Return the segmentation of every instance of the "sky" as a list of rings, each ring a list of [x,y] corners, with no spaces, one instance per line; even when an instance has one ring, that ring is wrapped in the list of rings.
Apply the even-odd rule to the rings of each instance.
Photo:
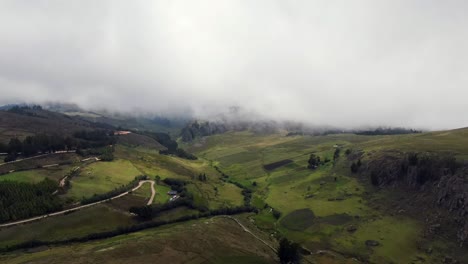
[[[310,124],[354,128],[362,126],[399,126],[429,129],[468,127],[468,1],[402,0],[335,1],[217,0],[181,1],[177,0],[157,1],[52,1],[5,0],[0,2],[0,104],[24,102],[31,103],[57,102],[74,103],[87,109],[102,109],[130,113],[156,113],[166,115],[188,115],[208,119],[232,106],[238,106],[246,112],[271,119],[300,121]]]

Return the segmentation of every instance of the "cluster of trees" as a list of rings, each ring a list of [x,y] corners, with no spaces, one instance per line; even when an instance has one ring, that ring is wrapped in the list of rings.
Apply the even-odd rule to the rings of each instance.
[[[321,165],[323,165],[329,162],[330,162],[330,160],[327,156],[324,160],[321,160],[320,156],[318,156],[312,153],[309,158],[308,163],[308,168],[311,169],[315,169]],[[334,153],[339,156],[339,152],[336,154],[336,150]],[[335,155],[334,158],[335,160]]]
[[[273,216],[277,219],[279,219],[281,217],[282,213],[269,205],[270,204],[265,203],[264,208],[265,209],[270,209],[272,213]]]
[[[280,240],[280,244],[277,253],[278,256],[281,264],[299,264],[301,259],[300,249],[301,249],[299,245],[290,241],[285,238],[284,238]]]
[[[242,192],[241,192],[244,198],[244,206],[251,206],[252,192],[252,190],[241,184],[241,183],[230,180],[228,175],[223,172],[222,172],[220,168],[216,166],[214,166],[215,170],[219,172],[220,173],[222,177],[221,180],[225,182],[227,182],[233,184],[242,189]],[[255,185],[253,186],[256,186],[256,182]]]
[[[25,157],[43,153],[52,153],[58,151],[63,151],[76,150],[80,154],[84,154],[81,149],[92,148],[97,148],[114,144],[116,139],[110,134],[103,130],[87,131],[84,130],[74,133],[74,137],[57,135],[49,135],[41,133],[33,136],[28,136],[22,141],[16,137],[11,139],[7,145],[3,144],[0,144],[0,153],[9,153],[5,158],[5,162],[14,161],[20,154]],[[107,155],[103,158],[110,157],[110,155]]]
[[[57,135],[53,135],[39,134],[34,136],[27,136],[22,142],[19,138],[14,138],[10,139],[8,145],[0,144],[0,152],[8,153],[7,157],[5,158],[5,162],[12,161],[16,159],[18,155],[29,156],[35,155],[39,153],[48,153],[57,151],[61,151],[74,149],[77,145],[77,141],[70,137],[64,137]]]
[[[191,209],[199,209],[195,205],[191,196],[185,196],[187,197],[180,198],[174,201],[160,205],[153,206],[149,205],[138,207],[131,207],[129,211],[134,214],[136,214],[139,219],[143,220],[147,220],[152,219],[157,216],[162,212],[170,210],[178,207],[185,206],[189,207]]]
[[[212,135],[226,132],[227,131],[227,127],[223,124],[219,123],[205,122],[200,122],[196,121],[190,124],[189,124],[181,130],[181,134],[182,141],[187,142],[189,142],[193,140],[198,137],[200,137]]]
[[[13,181],[4,181],[0,182],[0,222],[17,220],[44,214],[56,211],[61,210],[63,205],[61,201],[57,196],[52,194],[58,189],[58,183],[49,179],[45,179],[42,181],[35,184],[15,182]]]
[[[311,154],[308,161],[308,168],[311,169],[315,169],[321,164],[321,160],[320,157],[314,154]]]
[[[35,105],[29,106],[25,105],[19,106],[21,105],[16,105],[7,110],[9,112],[19,114],[31,116],[36,116],[38,115],[30,110],[42,110],[42,107],[39,105]]]
[[[356,162],[352,162],[352,163],[350,167],[352,173],[357,173],[359,170],[362,164],[361,159],[357,159],[359,160]]]
[[[112,161],[114,158],[114,147],[112,146],[104,146],[102,147],[85,149],[77,148],[75,153],[83,157],[88,156],[98,156],[104,161]]]
[[[104,148],[100,156],[100,159],[103,161],[110,161],[114,160],[114,156],[113,151],[114,153],[114,148],[112,147],[104,147]]]
[[[213,216],[222,215],[231,215],[249,212],[256,212],[256,209],[252,207],[242,207],[226,208],[217,209],[196,214],[183,216],[172,220],[164,220],[150,221],[129,226],[122,227],[109,231],[88,234],[87,236],[51,241],[47,241],[33,240],[14,245],[10,245],[2,248],[0,248],[0,252],[6,252],[37,247],[42,246],[63,245],[86,242],[94,240],[103,239],[136,232],[150,228],[158,227],[170,224],[185,222],[191,220]]]
[[[205,181],[207,181],[207,177],[205,173],[201,174],[201,172],[198,176],[199,181],[207,182]]]
[[[109,192],[102,194],[95,194],[91,197],[87,198],[83,198],[80,203],[83,205],[92,203],[112,198],[113,197],[123,193],[129,191],[138,185],[138,183],[142,180],[147,180],[148,178],[147,176],[143,175],[135,177],[128,185],[123,185]]]
[[[422,133],[422,131],[420,130],[411,129],[403,128],[383,128],[381,127],[374,130],[370,130],[358,131],[354,132],[355,134],[360,135],[388,135],[405,134]]]
[[[104,130],[82,130],[74,133],[73,136],[77,139],[79,139],[79,143],[77,147],[83,149],[94,148],[98,148],[115,144],[117,139],[114,136],[112,131]]]
[[[335,163],[337,159],[338,159],[340,155],[340,150],[342,150],[338,147],[337,149],[336,147],[333,157],[334,164]]]
[[[166,184],[173,190],[178,192],[181,197],[185,196],[187,193],[186,187],[184,186],[188,183],[186,181],[178,179],[170,178],[166,178],[162,181]]]
[[[178,147],[178,143],[175,140],[171,139],[170,135],[166,133],[160,132],[146,132],[144,134],[154,139],[159,143],[168,149],[166,150],[162,150],[158,153],[165,155],[174,155],[179,157],[182,158],[190,160],[196,160],[197,158],[196,156]]]

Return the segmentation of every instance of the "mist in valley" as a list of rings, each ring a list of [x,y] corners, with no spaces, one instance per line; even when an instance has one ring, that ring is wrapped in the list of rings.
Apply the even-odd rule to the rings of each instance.
[[[75,104],[86,110],[125,114],[194,118],[216,121],[233,120],[288,122],[304,123],[309,126],[352,129],[366,127],[391,126],[424,129],[446,129],[468,126],[468,117],[460,114],[468,111],[467,97],[468,43],[468,4],[457,1],[442,2],[436,1],[361,1],[357,2],[333,1],[297,1],[290,3],[275,1],[218,1],[130,3],[123,1],[79,2],[67,3],[42,1],[3,1],[0,5],[0,105],[19,102],[44,104],[52,102]]]

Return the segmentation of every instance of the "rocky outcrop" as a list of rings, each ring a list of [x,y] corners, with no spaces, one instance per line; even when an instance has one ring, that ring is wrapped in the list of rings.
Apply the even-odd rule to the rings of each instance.
[[[458,227],[457,239],[462,243],[468,239],[468,164],[462,164],[457,162],[454,157],[449,155],[423,154],[410,153],[402,155],[386,155],[372,159],[368,162],[366,171],[370,178],[371,183],[375,186],[384,187],[393,187],[397,188],[401,187],[408,190],[412,190],[421,197],[425,197],[425,200],[420,201],[421,205],[428,202],[432,205],[447,211],[449,220],[455,222]]]

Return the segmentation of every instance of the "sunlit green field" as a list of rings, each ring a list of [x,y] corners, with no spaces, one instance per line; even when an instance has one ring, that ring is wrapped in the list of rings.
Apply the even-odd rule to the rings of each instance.
[[[131,162],[126,160],[119,159],[111,162],[97,162],[83,168],[78,176],[73,177],[71,180],[71,188],[66,195],[77,199],[84,197],[89,197],[95,194],[106,193],[120,186],[125,185],[132,181],[136,176],[141,175],[141,172],[133,166]]]

